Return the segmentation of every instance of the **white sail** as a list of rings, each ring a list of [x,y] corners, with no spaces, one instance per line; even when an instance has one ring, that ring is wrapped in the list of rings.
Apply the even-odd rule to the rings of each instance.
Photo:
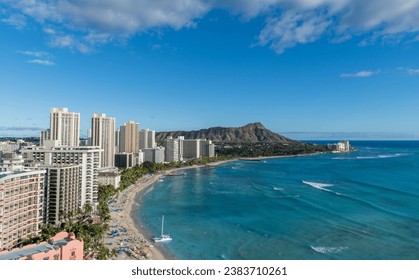
[[[160,237],[156,237],[152,239],[156,242],[164,242],[171,241],[172,239],[170,235],[168,234],[164,234],[164,215],[162,215],[162,222],[161,231],[161,235]]]

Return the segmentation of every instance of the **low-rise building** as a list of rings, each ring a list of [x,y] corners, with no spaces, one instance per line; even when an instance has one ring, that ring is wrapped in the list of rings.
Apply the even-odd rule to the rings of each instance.
[[[24,161],[22,155],[19,155],[14,152],[9,152],[7,153],[3,153],[0,157],[0,172],[6,172],[23,171],[24,169]]]
[[[98,181],[99,179],[99,185],[111,185],[118,189],[119,185],[119,184],[121,180],[121,176],[119,172],[118,173],[118,168],[114,167],[115,168],[103,168],[99,170]]]
[[[12,250],[5,250],[0,252],[0,260],[83,260],[84,252],[84,243],[82,239],[77,239],[74,233],[60,232],[46,242],[42,242],[38,244],[31,244],[20,248],[16,248]]]
[[[353,150],[353,148],[350,144],[349,141],[339,141],[341,142],[331,144],[327,144],[328,149],[332,150],[334,152],[339,152],[337,153],[344,152],[348,152]]]

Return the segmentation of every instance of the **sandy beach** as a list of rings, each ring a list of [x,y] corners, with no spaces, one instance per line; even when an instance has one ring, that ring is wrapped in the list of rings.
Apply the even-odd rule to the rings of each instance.
[[[237,160],[233,159],[224,161],[216,162],[205,165],[199,165],[176,168],[159,172],[155,174],[142,177],[134,184],[129,187],[119,194],[117,198],[110,203],[111,219],[109,223],[110,229],[104,238],[105,245],[110,249],[114,249],[118,251],[117,256],[110,259],[119,260],[137,259],[150,260],[160,260],[175,259],[170,255],[156,245],[142,225],[137,225],[132,216],[138,212],[132,210],[136,209],[141,206],[141,198],[152,185],[164,176],[169,176],[175,172],[187,169],[209,167],[216,166],[224,163]],[[112,231],[116,232],[112,237],[111,233]]]

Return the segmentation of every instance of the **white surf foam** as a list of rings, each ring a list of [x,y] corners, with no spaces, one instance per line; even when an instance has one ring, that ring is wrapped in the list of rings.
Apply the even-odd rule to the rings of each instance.
[[[339,196],[343,196],[343,194],[325,188],[334,186],[333,184],[329,184],[321,183],[314,182],[302,181],[303,183],[315,188],[323,191],[328,192],[335,194]]]
[[[376,156],[357,156],[356,159],[377,159],[380,157]]]
[[[357,156],[356,159],[379,159],[390,158],[394,158],[407,156],[410,154],[397,153],[395,154],[386,154],[374,156]]]
[[[316,182],[302,181],[303,183],[311,186],[318,189],[325,189],[323,188],[334,186],[333,184],[318,183]]]
[[[275,187],[272,189],[279,191],[285,190],[283,188]]]
[[[315,251],[323,254],[334,253],[339,253],[344,250],[348,249],[348,247],[333,247],[313,246],[309,246]]]

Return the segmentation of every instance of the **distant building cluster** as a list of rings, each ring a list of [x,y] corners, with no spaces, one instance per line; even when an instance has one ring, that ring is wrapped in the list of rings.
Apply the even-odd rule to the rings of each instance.
[[[349,152],[353,150],[353,148],[350,144],[349,141],[339,141],[341,142],[331,144],[327,144],[327,148],[332,151],[335,152],[341,153],[342,152]]]
[[[80,209],[88,204],[95,208],[98,203],[98,185],[112,185],[117,188],[121,179],[120,169],[129,168],[141,164],[146,161],[157,163],[178,162],[205,157],[215,157],[215,145],[208,139],[185,139],[181,136],[176,138],[168,137],[160,147],[156,142],[156,131],[148,129],[140,130],[140,124],[134,121],[129,121],[117,128],[115,118],[100,114],[92,114],[91,127],[88,132],[88,139],[80,139],[80,113],[71,112],[66,108],[52,108],[50,112],[50,128],[44,131],[40,131],[39,145],[21,140],[0,142],[0,250],[9,250],[19,245],[22,240],[39,234],[41,225],[48,223],[58,225],[62,222],[62,214]],[[51,254],[31,254],[31,258],[56,258],[58,253],[54,250]],[[22,252],[6,255],[11,259],[25,259]],[[67,254],[60,253],[59,258]],[[5,258],[0,252],[0,259]]]

